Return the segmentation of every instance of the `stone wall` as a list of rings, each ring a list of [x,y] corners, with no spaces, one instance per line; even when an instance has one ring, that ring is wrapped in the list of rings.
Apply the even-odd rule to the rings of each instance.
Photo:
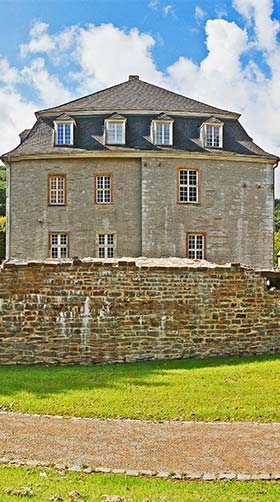
[[[108,260],[102,263],[96,259],[61,263],[6,263],[0,273],[0,364],[28,364],[39,363],[82,364],[159,359],[259,354],[280,352],[280,291],[267,291],[266,277],[261,273],[235,265],[212,265],[207,263],[176,259],[164,260]]]
[[[160,152],[156,158],[115,158],[23,160],[19,162],[13,162],[9,174],[11,190],[8,191],[10,208],[8,258],[42,260],[49,256],[49,232],[67,232],[69,237],[69,257],[97,257],[97,233],[115,234],[115,256],[141,256],[158,257],[171,256],[186,257],[187,232],[205,233],[205,248],[207,260],[214,261],[241,262],[254,268],[273,267],[273,213],[274,203],[273,180],[273,168],[271,164],[256,162],[243,162],[186,158],[160,158]],[[199,203],[177,203],[178,168],[198,168],[200,192]],[[62,174],[66,175],[67,201],[66,206],[48,206],[48,174]],[[104,205],[94,204],[94,176],[102,173],[112,173],[113,204]]]

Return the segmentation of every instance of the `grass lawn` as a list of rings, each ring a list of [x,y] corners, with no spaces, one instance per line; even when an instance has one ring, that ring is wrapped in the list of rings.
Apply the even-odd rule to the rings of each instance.
[[[73,473],[66,473],[61,476],[57,471],[10,467],[0,466],[0,500],[7,502],[17,502],[21,500],[31,500],[35,502],[53,501],[58,502],[171,502],[273,502],[280,500],[280,484],[271,482],[235,482],[231,481],[219,482],[178,482],[150,479],[145,479],[108,475],[84,475]],[[73,496],[75,491],[81,495]],[[45,476],[40,475],[41,471]]]
[[[92,417],[121,417],[158,420],[166,419],[220,421],[258,421],[263,422],[280,421],[280,356],[268,356],[264,357],[236,358],[201,360],[180,360],[165,362],[152,362],[84,367],[0,367],[0,410]]]

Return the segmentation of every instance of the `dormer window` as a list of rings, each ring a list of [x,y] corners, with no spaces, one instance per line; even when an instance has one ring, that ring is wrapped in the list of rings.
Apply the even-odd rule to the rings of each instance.
[[[114,113],[112,116],[105,120],[105,140],[106,144],[117,145],[121,145],[125,144],[125,133],[126,119],[118,114]]]
[[[152,131],[152,140],[155,145],[173,145],[173,119],[172,119],[164,114],[162,114],[154,120],[153,119],[151,127]]]
[[[223,122],[222,122],[214,117],[212,117],[201,125],[201,137],[203,145],[207,148],[223,148]]]
[[[63,114],[55,119],[54,121],[55,131],[55,145],[65,145],[70,146],[74,144],[74,128],[75,120],[65,114]]]

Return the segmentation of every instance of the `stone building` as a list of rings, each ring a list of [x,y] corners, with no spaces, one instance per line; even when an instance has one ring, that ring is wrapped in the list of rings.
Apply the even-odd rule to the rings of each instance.
[[[8,180],[7,201],[7,259],[35,259],[77,257],[145,256],[150,257],[176,256],[220,262],[227,261],[238,262],[260,268],[273,266],[273,247],[274,167],[278,159],[257,146],[239,123],[239,114],[204,104],[140,80],[138,76],[131,75],[128,81],[65,104],[36,112],[36,125],[22,133],[20,146],[1,157],[7,167]]]

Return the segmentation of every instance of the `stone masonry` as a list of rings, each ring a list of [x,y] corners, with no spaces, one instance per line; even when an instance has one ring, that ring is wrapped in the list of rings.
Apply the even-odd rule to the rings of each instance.
[[[210,263],[176,259],[162,260],[141,258],[136,260],[129,259],[101,261],[97,259],[79,260],[70,260],[60,263],[48,261],[42,262],[5,263],[0,272],[0,364],[32,364],[36,363],[53,364],[84,364],[143,360],[262,354],[280,352],[280,290],[268,291],[264,273],[234,265],[215,265]]]

